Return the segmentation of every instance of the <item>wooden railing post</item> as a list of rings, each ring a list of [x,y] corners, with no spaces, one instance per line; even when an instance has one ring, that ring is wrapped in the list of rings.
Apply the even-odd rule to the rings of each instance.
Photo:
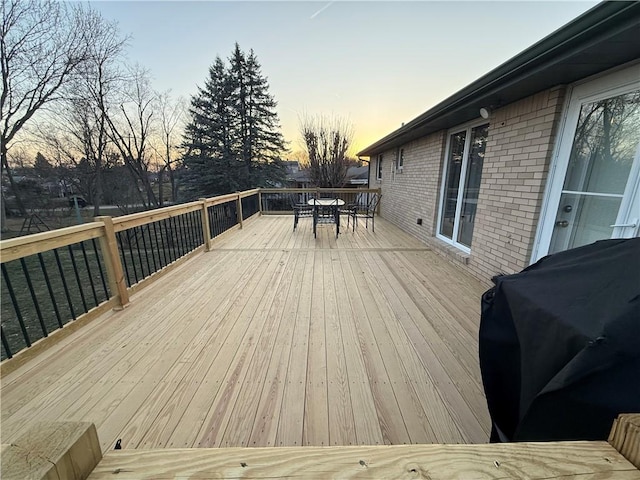
[[[633,414],[620,414],[614,421],[608,440],[609,443],[638,469],[640,469],[640,412]]]
[[[201,198],[198,200],[202,202],[201,219],[203,231],[203,236],[205,248],[205,251],[210,251],[210,242],[211,240],[210,229],[208,211],[207,203],[206,202],[206,198]]]
[[[262,214],[263,209],[262,200],[262,189],[260,188],[258,192],[258,202],[259,212],[261,216]]]
[[[243,227],[243,218],[242,203],[240,194],[238,194],[237,199],[237,208],[238,222],[240,226],[241,230]]]
[[[105,235],[101,236],[99,239],[107,274],[109,285],[112,295],[117,296],[119,300],[119,305],[123,308],[129,304],[129,297],[125,280],[124,273],[118,250],[112,218],[109,216],[99,216],[94,218],[95,221],[103,223]]]

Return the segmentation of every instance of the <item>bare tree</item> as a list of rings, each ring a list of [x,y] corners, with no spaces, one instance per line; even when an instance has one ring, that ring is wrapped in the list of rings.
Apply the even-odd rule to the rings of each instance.
[[[310,178],[311,183],[318,187],[338,188],[343,186],[346,179],[349,162],[347,154],[353,138],[353,127],[349,122],[338,117],[316,116],[317,117],[304,116],[300,122],[300,132],[308,155]]]
[[[47,104],[58,99],[61,89],[72,77],[87,58],[87,36],[86,9],[51,0],[1,0],[2,20],[0,27],[0,68],[2,79],[2,89],[0,93],[0,165],[7,173],[11,186],[16,187],[7,158],[8,151],[16,136],[35,113]],[[27,213],[18,194],[16,198],[17,205],[22,214]]]
[[[186,101],[181,97],[174,101],[171,97],[170,91],[157,94],[157,99],[160,127],[160,147],[154,149],[163,160],[163,165],[160,167],[158,180],[159,186],[159,198],[160,206],[164,205],[164,174],[167,173],[171,186],[171,197],[174,202],[177,197],[177,185],[175,175],[175,166],[179,159],[177,152],[178,141],[182,136],[182,131],[184,126],[186,107]]]
[[[159,205],[149,178],[150,156],[148,152],[150,138],[152,134],[155,103],[155,92],[151,89],[149,76],[147,71],[138,66],[131,68],[128,82],[123,91],[123,97],[117,113],[105,111],[105,117],[109,126],[109,136],[123,158],[136,183],[142,187],[146,196],[141,195],[140,200],[146,208]]]

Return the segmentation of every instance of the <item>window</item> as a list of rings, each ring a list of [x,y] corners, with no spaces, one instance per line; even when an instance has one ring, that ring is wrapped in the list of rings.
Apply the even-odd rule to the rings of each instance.
[[[382,180],[382,176],[383,156],[381,153],[377,158],[377,171],[376,176],[377,180]]]
[[[398,172],[402,172],[403,168],[404,160],[404,149],[400,147],[397,151],[396,162],[396,171]]]
[[[482,171],[485,149],[488,133],[488,124],[460,129],[456,129],[448,138],[445,172],[441,192],[440,214],[438,221],[438,237],[466,251],[470,251]]]

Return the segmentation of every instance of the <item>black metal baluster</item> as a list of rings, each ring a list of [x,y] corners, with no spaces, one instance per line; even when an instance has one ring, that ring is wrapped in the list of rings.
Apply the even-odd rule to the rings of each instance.
[[[218,209],[219,221],[220,233],[225,232],[229,227],[230,217],[228,212],[229,208],[228,204],[221,204]]]
[[[209,230],[210,238],[215,238],[216,234],[215,229],[215,218],[214,214],[215,206],[210,206],[212,207],[207,207],[207,214],[209,218]]]
[[[185,216],[185,223],[187,226],[187,230],[189,241],[189,251],[192,251],[195,247],[194,229],[193,226],[192,213],[194,212],[188,212]]]
[[[170,220],[172,218],[170,217],[164,220],[163,219],[163,224],[168,247],[169,256],[171,263],[175,261],[176,257],[175,256],[175,243],[173,235],[172,224]]]
[[[20,260],[21,265],[33,303],[35,307],[36,313],[42,330],[44,337],[48,337],[48,331],[45,324],[39,304],[31,279],[26,263],[23,256]]]
[[[157,256],[157,262],[158,268],[157,266],[158,271],[163,268],[162,251],[161,245],[158,239],[156,226],[156,222],[152,222],[149,226],[149,237],[150,241],[153,245],[153,250]],[[153,237],[152,234],[152,229],[153,231]]]
[[[76,316],[66,279],[64,272],[57,249],[54,249],[53,251],[62,282],[65,294],[68,304],[71,315],[73,320],[75,320]]]
[[[84,244],[84,241],[80,242],[87,273],[89,280],[94,301],[96,307],[99,304],[95,287],[89,262]]]
[[[71,245],[67,246],[69,254],[72,264],[74,272],[75,277],[77,282],[82,303],[84,308],[84,313],[88,312],[88,309],[85,296],[84,291],[77,267],[74,254]]]
[[[225,224],[224,205],[221,204],[216,206],[215,214],[216,218],[217,235],[218,234],[219,235],[225,231]]]
[[[39,261],[44,277],[46,284],[52,303],[54,311],[59,327],[62,328],[63,326],[62,320],[59,311],[55,297],[48,274],[43,258],[42,253],[38,253],[38,257]]]
[[[168,256],[168,260],[169,260],[168,264],[172,263],[174,259],[173,256],[173,243],[171,235],[170,226],[167,218],[162,220],[161,235],[166,241],[166,251]]]
[[[104,272],[102,267],[101,258],[99,254],[97,245],[95,239],[91,239],[92,243],[96,260],[98,267],[103,288],[105,296],[105,300],[109,300],[109,294]]]
[[[179,251],[180,253],[179,258],[180,258],[185,254],[186,242],[185,244],[184,229],[182,223],[182,215],[177,216],[179,217],[175,217],[175,221],[177,234],[179,238],[180,245],[180,249]]]
[[[193,212],[192,216],[194,224],[194,229],[196,240],[196,246],[203,245],[204,241],[203,233],[202,229],[201,212]]]
[[[189,232],[186,220],[187,220],[187,214],[184,214],[180,216],[180,221],[183,239],[185,248],[183,255],[190,251],[190,245],[191,241],[189,236]]]
[[[1,264],[1,269],[10,297],[13,307],[15,312],[27,347],[31,347],[31,342],[26,328],[24,322],[19,306],[6,269],[5,264]]]
[[[145,251],[148,251],[148,249],[144,235],[146,229],[147,232],[149,237],[149,245],[153,247],[153,242],[151,236],[150,227],[149,223],[143,227],[143,242],[145,247]],[[154,273],[158,271],[156,260],[154,254],[154,250],[156,249],[151,248],[150,250],[153,267],[153,271]],[[148,257],[147,258],[147,262],[149,262]]]
[[[185,255],[188,250],[188,239],[184,224],[184,216],[183,214],[176,218],[179,228],[180,235],[182,242],[182,248],[181,257]]]
[[[122,232],[116,232],[116,235],[119,246],[119,249],[121,257],[122,262],[124,266],[127,279],[128,286],[132,286],[131,278],[126,260],[123,242],[122,237]]]
[[[219,235],[224,231],[224,217],[222,213],[222,205],[216,205],[215,208],[214,212],[216,228],[216,234]]]
[[[2,344],[9,359],[13,357],[12,352],[9,345],[5,335],[4,330],[0,324],[0,335],[2,343]]]
[[[133,227],[133,237],[135,240],[138,257],[140,264],[141,277],[140,280],[142,280],[147,277],[146,276],[144,270],[144,263],[143,263],[141,251],[140,246],[140,241],[138,237],[138,228],[140,227]]]
[[[142,241],[145,254],[145,257],[147,265],[147,276],[156,271],[155,270],[155,268],[152,272],[151,267],[151,265],[149,261],[149,258],[147,244],[144,233],[145,233],[145,226],[141,226],[140,229],[142,237]]]
[[[125,231],[127,239],[127,243],[129,247],[129,255],[131,259],[131,263],[134,275],[135,283],[138,283],[138,276],[136,267],[135,263],[135,259],[132,246],[130,229],[126,229]]]
[[[170,217],[173,224],[174,232],[178,248],[177,253],[177,257],[175,258],[179,258],[182,256],[183,252],[183,248],[181,232],[180,232],[178,224],[178,219],[174,217]]]
[[[157,224],[159,222],[153,222],[153,226],[154,232],[156,239],[156,243],[158,247],[162,253],[162,257],[163,261],[161,261],[161,266],[163,267],[167,265],[166,248],[164,243],[164,239],[162,236],[162,231],[161,229],[160,241],[158,241],[158,237]],[[161,244],[162,248],[159,248]],[[160,258],[160,253],[159,256]]]
[[[195,247],[195,245],[196,241],[194,236],[193,219],[193,212],[190,212],[185,215],[185,224],[187,225],[187,229],[189,241],[189,251],[192,251]]]

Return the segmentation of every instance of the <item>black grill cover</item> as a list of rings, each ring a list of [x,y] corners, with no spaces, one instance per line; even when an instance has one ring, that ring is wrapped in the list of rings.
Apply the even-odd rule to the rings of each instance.
[[[548,256],[517,274],[494,278],[495,286],[483,294],[479,344],[480,365],[489,411],[493,422],[492,441],[597,440],[606,440],[614,418],[620,413],[640,412],[640,238],[618,240],[607,240]]]

